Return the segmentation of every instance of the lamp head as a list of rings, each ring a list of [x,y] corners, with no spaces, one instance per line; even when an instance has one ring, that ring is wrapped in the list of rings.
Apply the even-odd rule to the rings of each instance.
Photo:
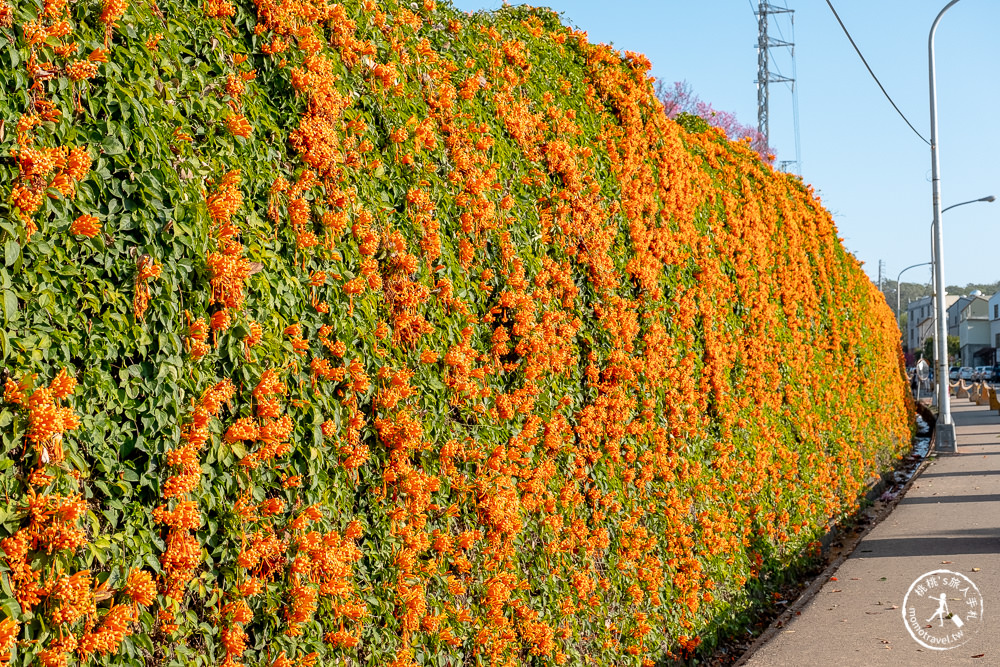
[[[991,202],[995,201],[996,197],[992,195],[990,195],[977,200],[980,201],[987,202]]]

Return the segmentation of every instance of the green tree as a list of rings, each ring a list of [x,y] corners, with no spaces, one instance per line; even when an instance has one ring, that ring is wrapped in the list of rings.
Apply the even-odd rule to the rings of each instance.
[[[985,295],[992,295],[1000,289],[1000,282],[993,283],[968,283],[963,287],[949,285],[946,289],[946,294],[969,294],[975,290],[979,290]]]
[[[957,356],[960,352],[960,338],[956,336],[948,336],[947,341],[949,359]],[[934,338],[927,338],[924,344],[923,351],[923,357],[927,359],[935,359]]]

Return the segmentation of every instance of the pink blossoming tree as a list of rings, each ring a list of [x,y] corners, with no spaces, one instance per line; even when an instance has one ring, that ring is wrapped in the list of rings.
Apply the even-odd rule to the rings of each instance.
[[[714,109],[711,104],[703,101],[694,93],[687,82],[674,82],[671,87],[658,80],[656,87],[656,93],[663,105],[666,115],[672,119],[683,113],[693,114],[705,120],[709,125],[721,129],[730,140],[737,141],[747,139],[754,150],[769,164],[773,164],[775,158],[773,150],[767,145],[766,137],[753,126],[741,124],[733,113]]]

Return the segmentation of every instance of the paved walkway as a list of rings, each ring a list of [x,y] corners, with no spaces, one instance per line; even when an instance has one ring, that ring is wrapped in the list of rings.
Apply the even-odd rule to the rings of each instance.
[[[951,399],[959,453],[939,456],[924,467],[894,511],[861,540],[852,554],[790,622],[779,630],[744,664],[754,667],[817,665],[843,666],[1000,665],[1000,415],[965,399]],[[904,600],[908,617],[912,608],[916,633],[924,632],[925,648],[912,637],[904,620]],[[941,590],[946,591],[947,612],[939,612]],[[962,577],[970,579],[981,594],[977,609],[975,592]],[[927,574],[937,570],[949,570],[928,582]],[[952,642],[953,648],[944,648],[934,640]]]

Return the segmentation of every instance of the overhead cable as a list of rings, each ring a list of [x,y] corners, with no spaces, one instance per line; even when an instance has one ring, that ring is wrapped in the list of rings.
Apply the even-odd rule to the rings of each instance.
[[[915,134],[922,140],[930,146],[930,143],[910,122],[889,95],[868,63],[847,29],[830,0],[826,0],[828,5],[833,13],[848,39],[861,59],[868,71],[892,106]]]

